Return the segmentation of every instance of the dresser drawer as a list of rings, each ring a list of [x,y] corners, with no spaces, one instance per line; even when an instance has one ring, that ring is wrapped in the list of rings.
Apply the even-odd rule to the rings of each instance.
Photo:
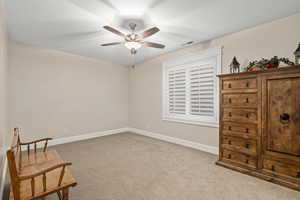
[[[224,122],[222,127],[222,131],[223,135],[228,135],[240,137],[249,138],[256,138],[257,136],[257,125],[249,124],[242,124],[238,123]]]
[[[222,96],[222,100],[223,106],[238,107],[257,107],[257,94],[255,93],[249,93],[247,94],[223,94]]]
[[[249,155],[256,156],[257,156],[257,142],[254,140],[249,140],[241,138],[232,137],[226,136],[223,137],[222,146],[223,148],[235,151],[244,153]]]
[[[223,111],[223,120],[226,121],[242,122],[251,123],[257,123],[258,116],[257,115],[257,110],[255,109],[242,109],[228,108],[224,108]]]
[[[236,152],[224,149],[222,153],[222,158],[224,161],[228,161],[240,164],[241,165],[247,166],[252,168],[256,168],[257,164],[257,160],[251,156]]]
[[[287,178],[291,178],[299,183],[300,183],[300,166],[292,165],[281,162],[270,160],[268,159],[264,159],[263,164],[263,168],[269,172],[276,175],[283,176]]]
[[[223,90],[227,90],[244,89],[256,89],[257,87],[257,79],[255,78],[250,78],[248,79],[227,80],[223,80],[222,87]]]

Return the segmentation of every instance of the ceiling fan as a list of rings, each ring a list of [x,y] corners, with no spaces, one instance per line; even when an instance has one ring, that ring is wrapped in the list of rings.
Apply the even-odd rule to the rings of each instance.
[[[107,30],[124,38],[125,41],[123,42],[116,42],[104,44],[100,45],[103,46],[108,46],[124,44],[126,48],[130,49],[131,54],[134,55],[138,52],[136,51],[143,46],[155,48],[159,48],[161,49],[165,48],[165,45],[160,44],[151,42],[147,42],[143,40],[148,37],[149,37],[154,34],[161,30],[160,29],[156,27],[151,28],[147,30],[140,34],[135,33],[135,30],[137,26],[135,23],[130,23],[129,26],[131,33],[127,34],[127,35],[109,26],[104,26],[103,28]]]

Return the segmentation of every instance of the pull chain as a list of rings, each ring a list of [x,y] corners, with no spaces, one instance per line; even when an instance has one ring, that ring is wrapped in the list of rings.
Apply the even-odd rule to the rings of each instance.
[[[137,50],[133,49],[132,50],[133,61],[132,68],[135,69],[136,57],[136,51]]]

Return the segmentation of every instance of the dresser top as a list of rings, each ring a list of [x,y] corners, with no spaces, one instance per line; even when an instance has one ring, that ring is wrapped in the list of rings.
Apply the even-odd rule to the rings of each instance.
[[[300,72],[300,65],[296,65],[298,66],[293,66],[281,67],[274,69],[265,70],[254,72],[242,72],[238,73],[222,74],[216,76],[220,77],[234,76],[247,75],[264,74],[268,73],[285,72],[295,71]]]

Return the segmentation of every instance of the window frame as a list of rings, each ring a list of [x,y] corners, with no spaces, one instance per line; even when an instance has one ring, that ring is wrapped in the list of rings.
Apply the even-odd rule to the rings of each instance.
[[[163,63],[162,70],[162,120],[165,121],[177,122],[181,123],[197,125],[213,127],[219,127],[219,80],[216,76],[222,73],[222,47],[214,47],[216,48],[211,48],[203,51],[199,51],[192,53],[186,55],[178,58],[169,60]],[[190,114],[169,114],[168,97],[168,71],[171,69],[182,69],[190,68],[196,64],[194,63],[201,63],[213,59],[214,59],[216,63],[215,65],[214,76],[214,117],[196,116],[191,116]],[[186,113],[187,113],[190,108],[189,101],[186,101]],[[189,86],[190,79],[189,81],[189,77],[186,82]],[[186,92],[189,93],[188,89]]]

